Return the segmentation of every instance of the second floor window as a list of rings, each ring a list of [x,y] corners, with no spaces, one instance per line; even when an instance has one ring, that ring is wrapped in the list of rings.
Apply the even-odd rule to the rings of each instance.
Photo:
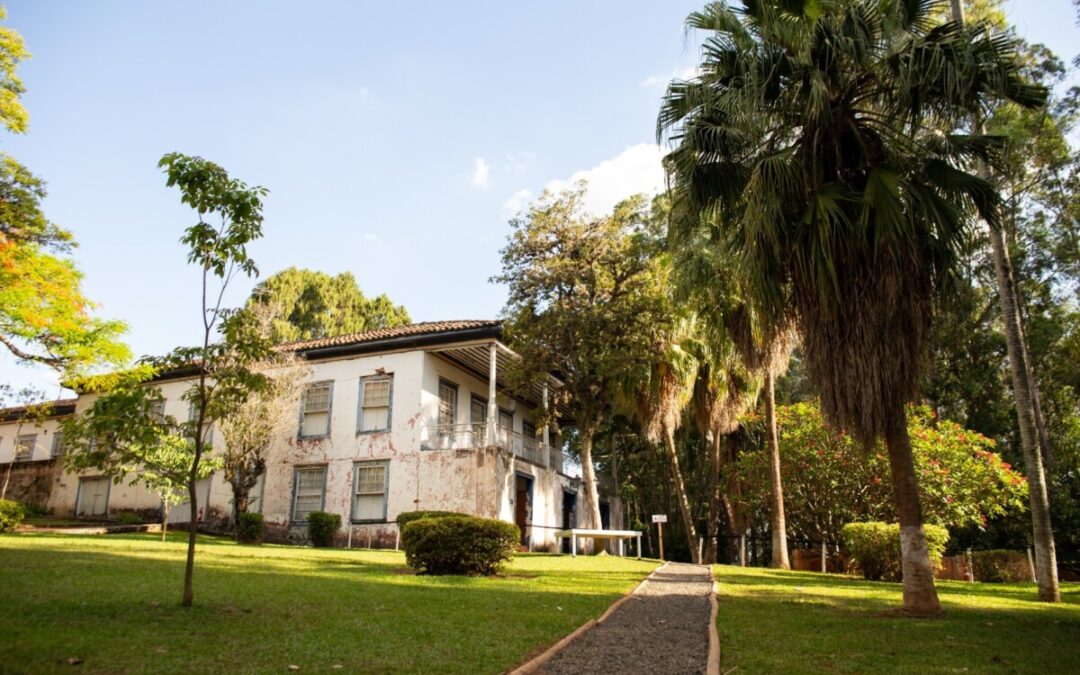
[[[439,396],[438,425],[441,427],[456,424],[456,417],[458,390],[457,386],[445,380],[440,380],[439,385]]]
[[[390,429],[390,420],[392,381],[390,377],[379,376],[360,380],[360,404],[358,424],[358,431],[362,432],[383,431]]]
[[[165,422],[164,407],[165,403],[164,399],[155,399],[150,402],[148,412],[148,416],[151,421],[159,424]]]
[[[63,433],[59,432],[54,434],[52,441],[51,457],[56,458],[61,457],[66,454],[67,450]]]
[[[36,445],[36,434],[22,435],[17,437],[16,441],[14,458],[16,462],[23,461],[29,461],[32,459],[34,450]]]
[[[320,437],[328,435],[330,430],[330,416],[332,396],[332,382],[323,382],[309,385],[304,391],[301,401],[301,419],[299,436],[303,438]]]

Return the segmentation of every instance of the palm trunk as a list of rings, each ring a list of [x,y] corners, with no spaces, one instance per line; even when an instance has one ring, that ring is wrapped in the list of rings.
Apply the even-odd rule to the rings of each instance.
[[[676,496],[689,546],[692,561],[696,564],[700,564],[700,560],[698,555],[696,530],[690,508],[681,470],[679,466],[673,429],[664,427],[664,438],[667,451],[669,467],[676,492]]]
[[[1049,451],[1049,443],[1041,424],[1041,411],[1037,410],[1037,388],[1024,337],[1023,323],[1019,308],[1019,299],[1008,248],[1000,230],[989,226],[999,298],[1004,324],[1012,384],[1029,489],[1029,505],[1032,517],[1039,600],[1050,602],[1060,602],[1055,545],[1053,536],[1043,458],[1042,445]],[[963,7],[960,0],[952,0],[951,7],[954,21],[964,22]],[[979,129],[977,119],[974,128]]]
[[[1022,448],[1024,455],[1029,492],[1029,504],[1033,525],[1039,599],[1048,602],[1060,602],[1060,593],[1057,572],[1056,553],[1050,515],[1048,493],[1034,405],[1034,392],[1031,386],[1031,369],[1027,357],[1008,251],[1000,232],[990,227],[990,236],[994,254],[995,270],[998,278],[999,294],[1005,326],[1006,341]]]
[[[709,482],[708,500],[709,536],[706,557],[706,562],[713,564],[717,562],[719,550],[719,523],[721,507],[721,498],[720,475],[722,459],[721,455],[722,447],[722,435],[713,429],[710,447]]]
[[[772,549],[771,566],[780,569],[791,569],[787,546],[786,529],[778,436],[776,420],[775,401],[774,376],[770,369],[766,369],[765,380],[765,416],[770,462],[770,524]]]
[[[917,479],[905,412],[901,411],[886,432],[885,436],[894,487],[894,496],[899,516],[903,590],[903,607],[906,612],[916,615],[933,615],[940,613],[940,605],[934,584],[934,574],[930,563],[928,546],[923,525]]]
[[[581,440],[580,447],[585,499],[584,511],[588,519],[588,527],[598,529],[602,527],[595,473],[592,458],[593,426],[582,426],[581,431]]]

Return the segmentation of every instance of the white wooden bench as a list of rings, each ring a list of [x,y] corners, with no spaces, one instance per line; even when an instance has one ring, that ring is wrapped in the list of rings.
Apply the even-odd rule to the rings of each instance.
[[[577,542],[578,538],[590,538],[596,540],[618,540],[618,556],[624,556],[624,541],[630,539],[636,539],[636,546],[637,558],[641,560],[641,542],[642,532],[631,530],[612,530],[571,528],[567,530],[560,530],[555,533],[555,538],[569,538],[571,542],[571,554],[576,558]]]

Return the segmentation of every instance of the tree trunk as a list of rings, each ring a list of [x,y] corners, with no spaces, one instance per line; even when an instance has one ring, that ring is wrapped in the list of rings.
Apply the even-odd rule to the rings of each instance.
[[[1006,339],[1015,404],[1029,489],[1029,505],[1032,517],[1039,600],[1050,602],[1060,602],[1055,545],[1053,536],[1044,466],[1042,444],[1049,450],[1049,442],[1037,421],[1041,422],[1041,411],[1037,411],[1037,388],[1024,337],[1023,323],[1019,307],[1019,299],[1008,248],[1000,229],[990,226],[989,230]],[[964,23],[963,8],[961,0],[952,0],[951,7],[954,21]],[[986,177],[987,172],[983,166],[979,172]],[[981,125],[975,120],[974,128],[978,131]]]
[[[721,505],[721,498],[720,475],[722,460],[722,435],[713,429],[710,447],[709,478],[708,502],[709,534],[705,561],[711,565],[717,562],[719,547],[719,525]]]
[[[5,474],[5,479],[3,485],[2,490],[0,490],[0,499],[6,499],[6,493],[8,488],[13,466],[15,459],[13,454],[11,461],[8,464]]]
[[[168,500],[163,500],[163,512],[162,529],[161,540],[163,543],[166,541],[167,527],[169,517],[170,509],[170,505]]]
[[[1029,504],[1033,525],[1039,599],[1048,602],[1060,602],[1060,593],[1057,572],[1056,552],[1050,515],[1048,493],[1033,401],[1033,391],[1031,387],[1031,368],[1027,360],[1009,254],[1000,232],[990,227],[990,234],[999,289],[1016,410],[1029,490]]]
[[[934,584],[933,570],[930,563],[928,546],[923,526],[919,493],[913,455],[906,422],[906,413],[902,410],[896,416],[885,435],[894,488],[894,496],[899,517],[903,590],[903,609],[912,615],[934,615],[940,613],[940,605]]]
[[[771,566],[780,569],[791,569],[787,546],[786,529],[778,436],[776,420],[775,401],[774,374],[766,368],[765,383],[765,416],[770,462],[770,525],[772,552]]]
[[[602,525],[596,479],[592,458],[593,426],[581,427],[581,441],[580,446],[585,502],[583,512],[587,517],[587,526],[596,529],[601,529]]]
[[[697,545],[697,535],[686,492],[682,474],[679,464],[674,436],[674,430],[664,427],[664,438],[667,451],[669,467],[676,492],[676,496],[689,546],[691,559],[696,564],[700,564]]]
[[[191,607],[194,599],[193,586],[193,577],[197,530],[198,508],[196,469],[197,471],[198,456],[189,478],[188,490],[190,502],[189,539],[186,558],[184,584],[182,599],[182,607]]]

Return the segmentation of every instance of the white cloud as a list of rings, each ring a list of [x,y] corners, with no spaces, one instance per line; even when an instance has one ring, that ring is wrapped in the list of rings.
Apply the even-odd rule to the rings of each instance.
[[[490,167],[482,157],[476,157],[474,165],[474,170],[470,180],[473,185],[479,187],[488,187],[490,180]]]
[[[502,214],[506,219],[514,216],[525,208],[533,198],[533,193],[527,189],[520,189],[513,193],[504,203],[502,207]]]
[[[696,66],[684,69],[675,71],[668,75],[655,75],[648,77],[641,81],[640,86],[644,88],[652,88],[662,86],[666,87],[669,82],[676,79],[681,80],[688,80],[697,76],[699,72]]]
[[[575,172],[569,179],[551,181],[544,188],[553,191],[565,190],[582,179],[588,183],[588,191],[584,204],[585,210],[596,215],[607,213],[619,202],[632,195],[639,193],[654,194],[665,188],[665,177],[661,162],[663,154],[658,144],[642,143],[627,148],[615,157],[604,161],[592,168]]]

